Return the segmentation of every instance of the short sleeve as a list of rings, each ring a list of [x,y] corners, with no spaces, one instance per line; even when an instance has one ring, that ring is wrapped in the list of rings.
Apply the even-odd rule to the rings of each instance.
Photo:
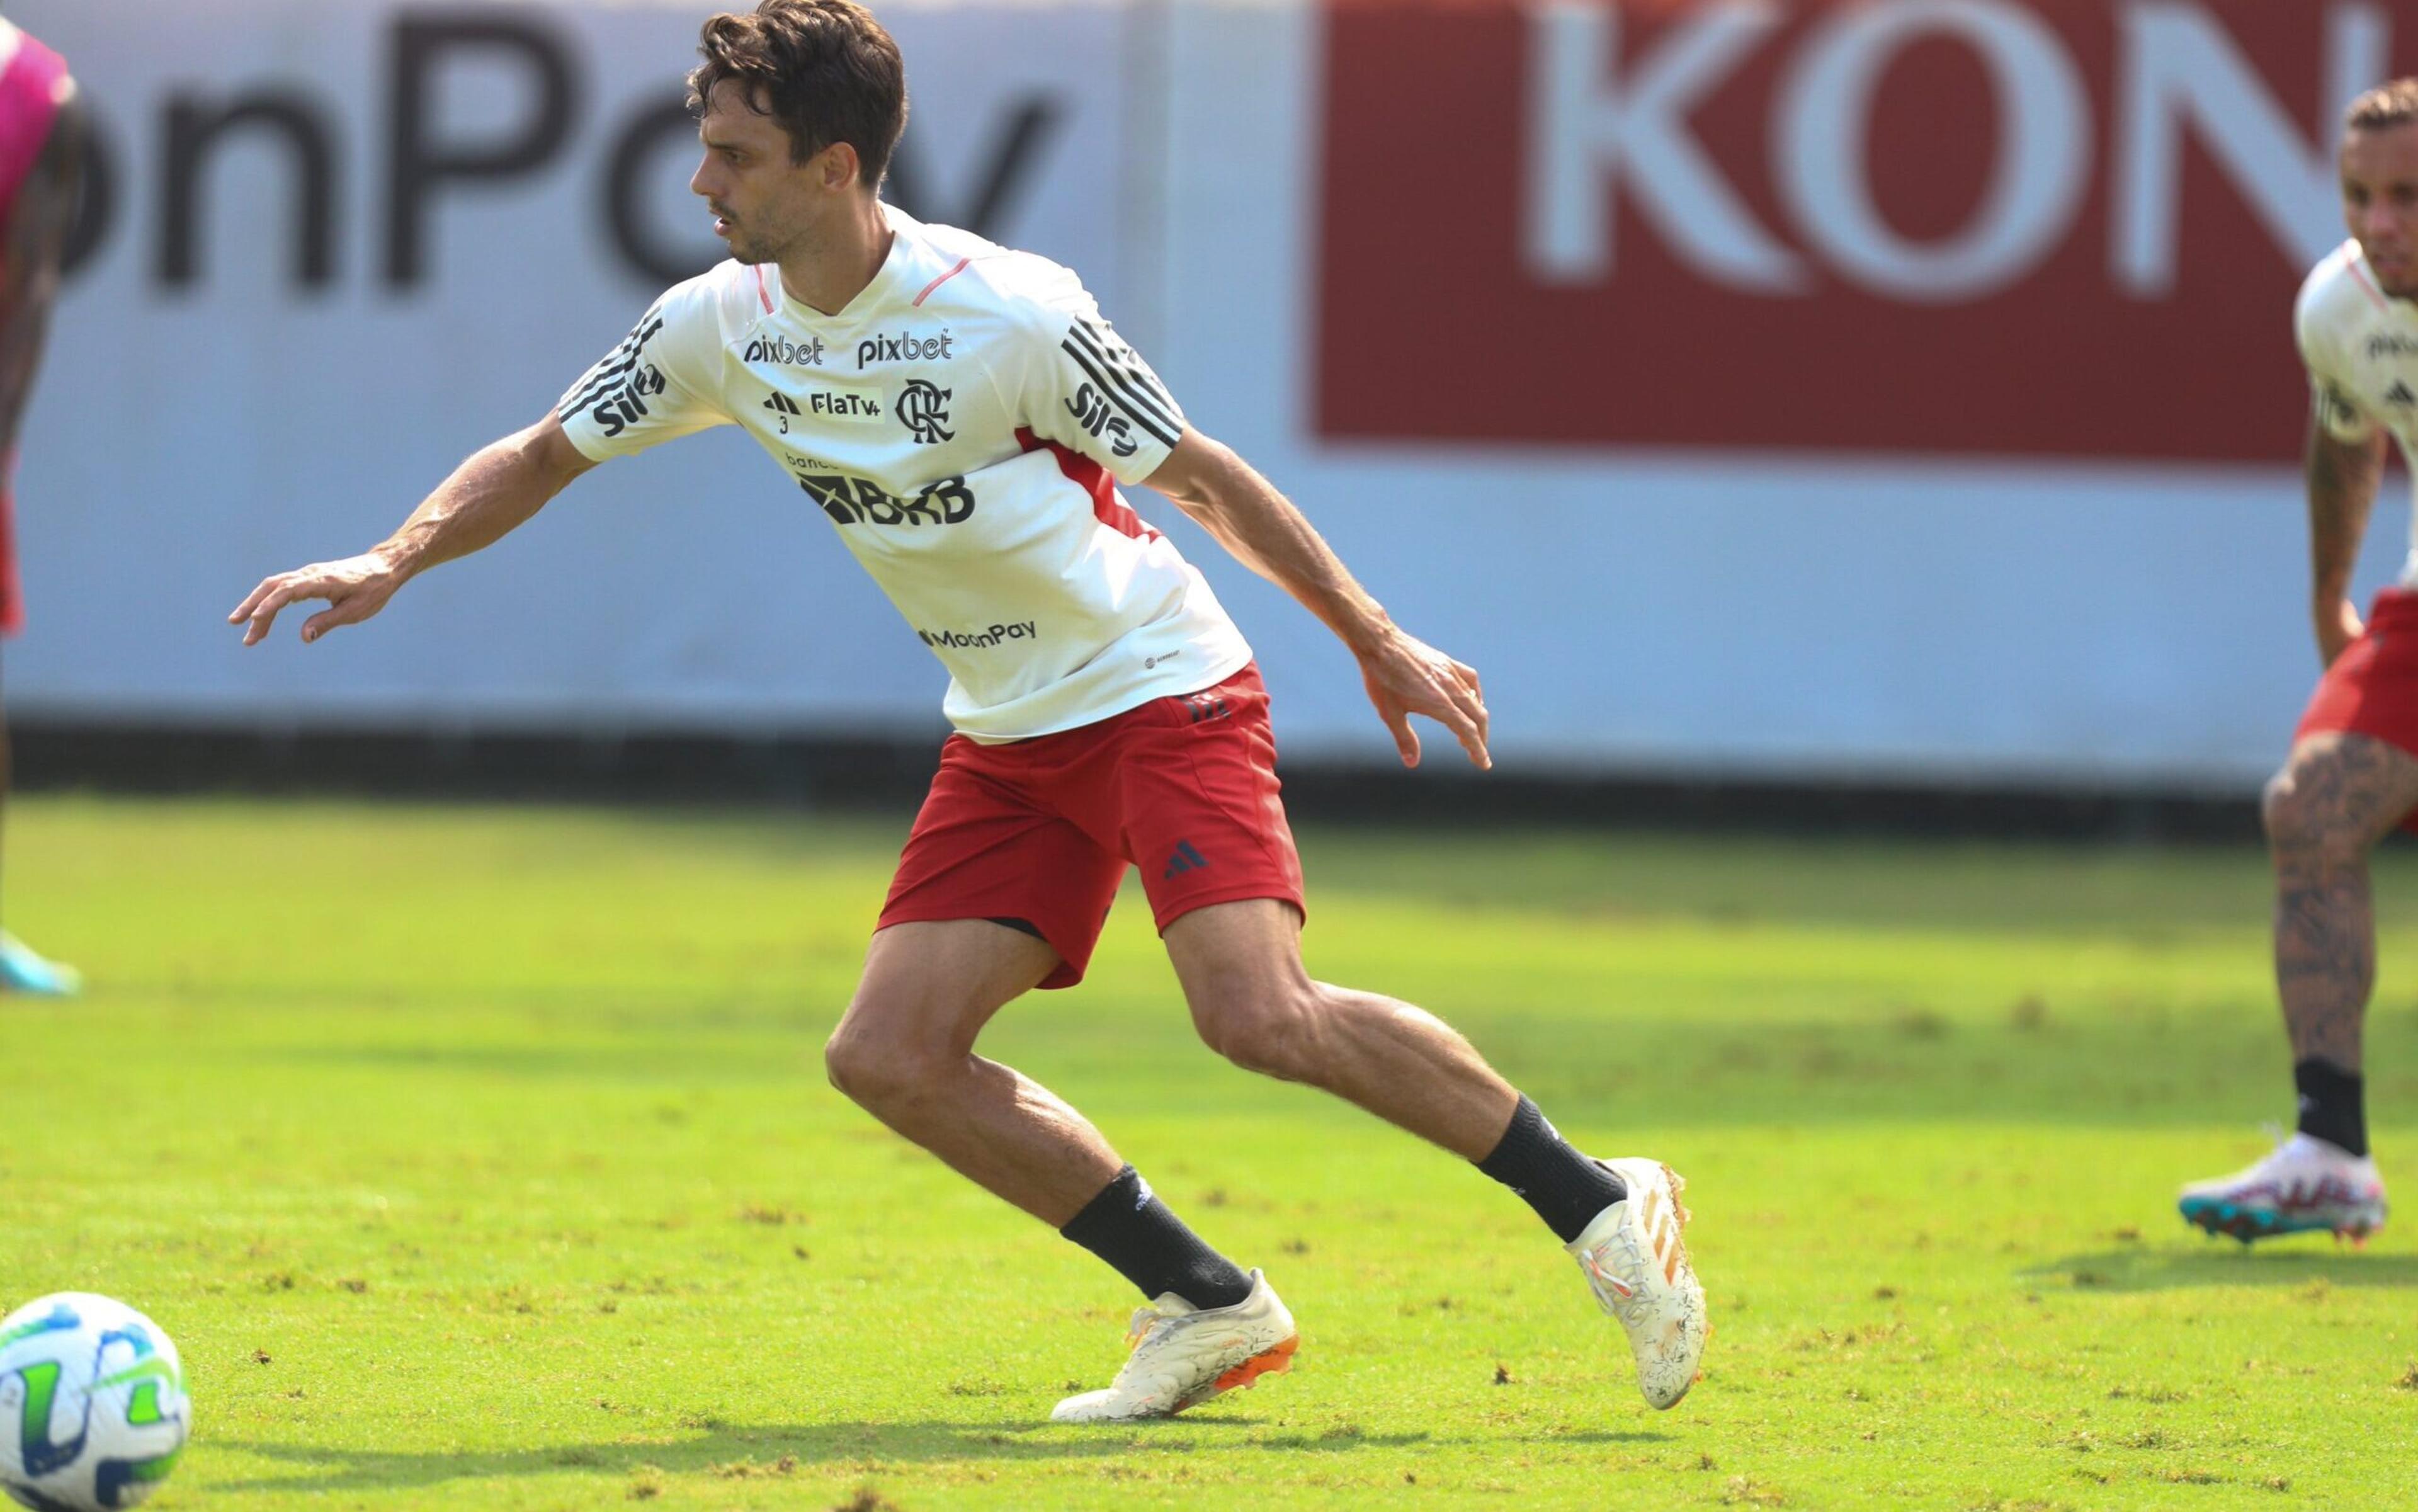
[[[714,378],[721,344],[714,293],[705,278],[677,286],[659,299],[623,341],[584,374],[564,396],[556,413],[573,445],[591,462],[635,454],[658,444],[733,421],[718,402]]]
[[[2317,312],[2317,300],[2313,292],[2304,292],[2295,310],[2296,340],[2311,384],[2313,422],[2334,440],[2354,443],[2365,440],[2375,433],[2375,424],[2360,405],[2350,386],[2342,379],[2331,343]]]
[[[1021,389],[1020,422],[1042,438],[1057,442],[1099,463],[1123,483],[1139,484],[1158,469],[1186,430],[1183,413],[1152,369],[1113,329],[1087,293],[1068,276],[1064,286],[1035,305]]]

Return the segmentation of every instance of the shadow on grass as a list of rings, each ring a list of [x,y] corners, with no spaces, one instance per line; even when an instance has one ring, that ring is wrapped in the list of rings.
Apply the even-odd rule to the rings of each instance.
[[[2018,1273],[2029,1281],[2065,1282],[2077,1291],[2134,1291],[2227,1286],[2324,1286],[2349,1289],[2418,1287],[2418,1255],[2365,1255],[2348,1248],[2333,1248],[2330,1241],[2285,1241],[2286,1248],[2270,1240],[2247,1250],[2237,1242],[2212,1240],[2195,1247],[2132,1246],[2068,1256]]]
[[[711,1429],[683,1440],[567,1444],[486,1452],[394,1452],[268,1443],[221,1443],[220,1447],[302,1467],[307,1474],[216,1483],[215,1491],[342,1491],[430,1487],[447,1482],[562,1474],[568,1472],[705,1474],[735,1479],[774,1477],[791,1469],[878,1462],[888,1465],[993,1460],[1034,1462],[1110,1457],[1155,1449],[1179,1451],[1220,1446],[1285,1454],[1344,1454],[1369,1449],[1396,1449],[1430,1442],[1429,1433],[1290,1432],[1252,1441],[1240,1436],[1263,1425],[1261,1419],[1227,1417],[1138,1425],[1105,1433],[1062,1434],[1027,1423],[849,1423]],[[1580,1443],[1631,1435],[1571,1435]]]

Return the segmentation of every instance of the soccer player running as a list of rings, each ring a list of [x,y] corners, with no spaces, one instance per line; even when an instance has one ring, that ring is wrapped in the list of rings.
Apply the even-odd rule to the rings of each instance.
[[[2385,1192],[2368,1147],[2363,1096],[2363,1020],[2375,978],[2375,928],[2366,860],[2368,850],[2418,807],[2418,549],[2414,549],[2397,585],[2380,593],[2364,624],[2346,591],[2382,470],[2388,435],[2410,459],[2418,423],[2418,78],[2404,79],[2365,93],[2350,106],[2340,153],[2340,182],[2349,239],[2311,271],[2295,304],[2297,338],[2315,394],[2304,464],[2312,535],[2314,630],[2326,670],[2300,722],[2288,761],[2264,792],[2263,816],[2278,882],[2273,956],[2299,1097],[2298,1131],[2268,1156],[2242,1172],[2184,1187],[2179,1205],[2188,1222],[2247,1242],[2282,1233],[2323,1230],[2363,1241],[2386,1218]]]
[[[74,82],[62,57],[5,20],[0,20],[0,634],[13,634],[23,626],[23,603],[14,542],[13,482],[20,426],[32,391],[60,283],[64,245],[80,203],[84,120]],[[47,959],[0,929],[0,991],[42,996],[71,996],[80,988],[80,974],[71,967]],[[0,719],[0,797],[6,797],[9,764],[5,719]]]
[[[1206,1245],[1066,1101],[972,1049],[987,1020],[1025,991],[1079,983],[1126,867],[1137,864],[1196,1027],[1208,1045],[1247,1069],[1321,1087],[1466,1158],[1524,1198],[1580,1262],[1599,1302],[1626,1329],[1642,1391],[1656,1408],[1675,1404],[1693,1382],[1706,1333],[1703,1294],[1686,1256],[1679,1179],[1652,1159],[1593,1160],[1576,1151],[1453,1030],[1414,1005],[1311,980],[1301,958],[1302,874],[1279,798],[1266,695],[1248,648],[1198,572],[1127,506],[1117,485],[1146,483],[1172,499],[1236,557],[1293,594],[1349,646],[1406,765],[1420,755],[1411,715],[1436,720],[1485,769],[1488,716],[1476,673],[1396,627],[1288,500],[1230,451],[1198,432],[1065,267],[905,215],[877,195],[907,112],[902,63],[892,38],[853,0],[769,0],[706,23],[691,87],[705,152],[690,188],[708,201],[733,258],[668,292],[544,420],[476,454],[371,552],[268,578],[230,616],[256,644],[289,603],[328,600],[301,627],[304,642],[369,618],[419,572],[497,542],[591,466],[716,425],[742,425],[837,533],[953,676],[943,709],[956,728],[905,848],[853,998],[825,1052],[834,1083],[897,1132],[1109,1263],[1140,1291],[1130,1355],[1110,1386],[1062,1401],[1053,1416],[1068,1423],[1166,1416],[1290,1364],[1295,1323],[1267,1279]]]

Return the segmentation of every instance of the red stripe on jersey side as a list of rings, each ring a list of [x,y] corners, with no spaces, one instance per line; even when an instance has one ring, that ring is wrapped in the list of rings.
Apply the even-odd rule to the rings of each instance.
[[[2363,270],[2357,255],[2349,255],[2346,261],[2347,268],[2379,309],[2390,311],[2390,303],[2368,279]]]
[[[911,307],[921,307],[925,301],[939,286],[964,270],[970,264],[971,258],[962,258],[952,267],[926,285],[911,303]]]
[[[1146,541],[1160,540],[1159,534],[1117,496],[1113,477],[1099,463],[1054,441],[1045,441],[1029,428],[1018,428],[1016,434],[1025,452],[1049,450],[1063,474],[1086,491],[1092,501],[1096,520],[1129,538]]]
[[[753,269],[758,288],[759,298],[767,314],[774,313],[774,305],[770,294],[762,266],[758,264]]]

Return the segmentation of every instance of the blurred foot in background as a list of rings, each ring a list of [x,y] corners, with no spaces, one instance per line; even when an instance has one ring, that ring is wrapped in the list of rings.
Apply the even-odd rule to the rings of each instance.
[[[74,967],[44,958],[5,929],[0,931],[0,991],[15,994],[58,997],[75,996],[82,988],[82,975]]]

